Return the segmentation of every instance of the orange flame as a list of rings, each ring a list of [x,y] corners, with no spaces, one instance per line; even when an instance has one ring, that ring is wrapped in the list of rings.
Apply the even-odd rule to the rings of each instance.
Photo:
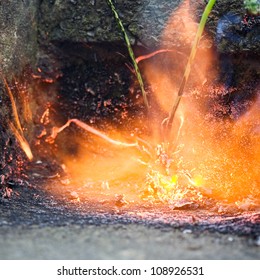
[[[110,183],[120,179],[120,192],[124,194],[135,191],[135,200],[142,189],[148,189],[148,193],[144,198],[157,196],[160,201],[169,203],[174,207],[179,207],[191,203],[201,202],[205,197],[236,205],[240,209],[250,210],[251,205],[259,205],[260,197],[259,165],[260,155],[260,113],[259,98],[251,109],[236,122],[224,120],[209,120],[206,115],[206,105],[210,97],[208,93],[198,92],[194,94],[193,90],[203,88],[205,81],[209,84],[216,75],[216,69],[214,69],[215,59],[208,45],[210,41],[206,35],[202,38],[187,89],[179,107],[174,125],[175,138],[174,151],[167,150],[167,143],[161,143],[159,123],[167,116],[175,98],[181,81],[188,57],[189,52],[198,26],[190,14],[188,1],[185,1],[181,7],[171,17],[162,35],[162,49],[150,54],[137,58],[137,63],[141,63],[145,60],[145,75],[149,82],[155,99],[164,115],[157,113],[157,108],[152,108],[154,119],[147,120],[154,128],[149,140],[155,146],[152,156],[149,155],[149,159],[143,159],[138,150],[133,148],[138,148],[138,141],[131,143],[127,143],[116,140],[76,119],[69,120],[63,127],[53,129],[52,140],[62,131],[72,123],[97,136],[113,146],[124,147],[124,150],[119,152],[107,147],[102,149],[96,143],[93,154],[81,139],[78,156],[65,158],[66,166],[73,177],[80,181],[93,180],[100,183],[100,188],[110,189]],[[171,45],[182,45],[184,48],[177,47],[173,49]]]
[[[175,122],[175,139],[178,152],[172,159],[173,163],[171,172],[183,174],[187,180],[184,184],[190,184],[206,194],[214,198],[233,202],[252,195],[255,199],[260,199],[259,165],[260,147],[260,126],[258,121],[260,110],[259,101],[243,116],[236,122],[222,120],[208,121],[206,115],[206,105],[211,98],[208,93],[204,98],[202,92],[197,93],[197,99],[191,96],[193,88],[202,88],[206,80],[210,83],[216,74],[216,70],[212,69],[214,64],[214,57],[207,45],[210,41],[205,35],[201,42],[201,46],[194,63],[200,71],[194,68],[186,92],[178,110]],[[180,48],[177,52],[159,52],[160,59],[155,59],[146,65],[145,73],[153,90],[156,99],[163,110],[167,113],[174,102],[187,59],[179,54]],[[190,49],[197,29],[197,24],[190,14],[188,1],[185,1],[176,13],[171,16],[162,36],[162,48],[169,48],[169,42],[176,46],[179,42],[183,47],[182,52]]]

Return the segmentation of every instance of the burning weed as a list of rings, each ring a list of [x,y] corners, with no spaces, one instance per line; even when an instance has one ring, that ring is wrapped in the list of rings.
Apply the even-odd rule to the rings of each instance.
[[[201,50],[199,44],[200,38],[205,43],[206,37],[201,38],[208,14],[216,1],[209,1],[190,54],[179,57],[180,50],[174,51],[164,47],[162,42],[162,49],[136,58],[130,55],[137,75],[140,69],[135,67],[142,61],[142,70],[150,89],[151,105],[148,112],[141,115],[140,111],[144,109],[143,102],[148,107],[143,87],[137,91],[135,85],[129,86],[119,71],[115,72],[103,73],[105,68],[97,75],[90,65],[88,71],[92,73],[85,76],[84,68],[78,67],[75,75],[71,73],[75,68],[66,65],[63,74],[57,78],[61,90],[56,94],[54,82],[47,79],[42,80],[49,86],[50,102],[42,102],[41,113],[37,113],[37,121],[35,146],[41,157],[50,161],[54,153],[67,168],[59,168],[70,177],[66,182],[60,172],[54,172],[54,176],[43,176],[45,178],[58,180],[62,185],[60,189],[74,188],[68,193],[70,201],[84,201],[84,192],[87,197],[92,196],[95,200],[110,201],[118,207],[131,207],[131,201],[137,203],[165,204],[174,209],[190,209],[205,208],[222,211],[225,205],[231,205],[240,211],[258,209],[260,197],[258,172],[259,158],[259,125],[255,117],[259,115],[258,100],[251,100],[239,111],[234,97],[234,103],[228,102],[237,92],[236,87],[222,89],[216,82],[217,70],[213,66],[216,61],[209,50]],[[10,127],[28,158],[32,160],[32,154],[23,134],[15,105],[13,105],[14,123]],[[190,19],[185,22],[183,33],[185,33],[185,25],[193,27],[197,24]],[[130,97],[119,93],[118,86],[122,86],[128,93]],[[91,83],[92,76],[98,76],[98,84]],[[40,159],[37,169],[46,168]],[[194,64],[198,70],[195,74],[191,71]],[[95,65],[99,57],[94,50]],[[103,85],[100,81],[102,75],[106,76]],[[128,48],[130,43],[123,29]],[[117,14],[117,19],[122,30],[122,25]],[[219,95],[223,100],[223,105],[218,99]],[[173,25],[170,21],[167,30]],[[106,197],[101,199],[99,193]],[[172,108],[171,100],[175,100]],[[107,91],[113,92],[112,97]],[[115,15],[115,8],[111,6]],[[143,93],[144,102],[141,99]]]
[[[131,196],[135,201],[168,204],[172,209],[187,208],[210,208],[215,210],[224,209],[223,205],[231,205],[239,210],[248,209],[257,209],[259,205],[260,193],[257,167],[259,163],[259,133],[251,133],[259,128],[253,116],[260,114],[253,100],[241,111],[237,111],[238,118],[232,118],[232,112],[237,109],[237,104],[230,102],[227,106],[216,98],[216,91],[221,92],[220,97],[229,100],[230,96],[237,93],[236,87],[222,89],[217,83],[217,70],[213,66],[216,62],[210,50],[200,49],[207,39],[205,35],[202,39],[202,33],[209,13],[216,1],[209,1],[198,30],[190,55],[180,55],[180,50],[173,51],[166,47],[146,55],[131,58],[137,64],[143,61],[144,76],[149,83],[151,100],[156,99],[146,116],[141,118],[135,111],[129,111],[137,104],[140,111],[140,99],[134,101],[135,89],[129,93],[133,96],[126,101],[132,100],[132,104],[120,103],[120,108],[113,106],[120,101],[112,98],[104,98],[103,92],[105,89],[98,84],[97,88],[87,80],[81,90],[74,79],[71,84],[73,92],[80,91],[83,97],[79,100],[70,95],[67,106],[65,97],[57,96],[60,103],[68,114],[65,121],[59,119],[60,126],[54,127],[55,122],[49,120],[44,135],[41,135],[41,142],[56,143],[56,150],[62,150],[59,145],[66,145],[67,139],[73,140],[77,147],[71,155],[59,153],[72,177],[69,185],[78,184],[86,185],[86,195],[93,194],[90,188],[112,196],[111,202],[115,194],[124,197],[124,201],[129,202]],[[75,117],[87,99],[93,100],[93,117],[82,114],[82,120]],[[185,15],[185,22],[182,33],[186,34],[186,27],[196,32],[197,25],[189,15]],[[113,76],[119,84],[126,86],[118,73]],[[115,86],[110,75],[106,83],[110,86]],[[77,112],[69,112],[70,106],[78,107]],[[69,80],[73,78],[68,74],[59,81]],[[104,117],[110,117],[117,120],[105,122]],[[170,20],[164,36],[173,24]],[[191,71],[194,64],[198,70],[195,74]],[[123,112],[117,117],[112,117],[116,111]],[[214,208],[220,200],[222,204],[218,209]],[[186,9],[185,3],[180,9],[180,13]],[[178,63],[180,59],[184,61],[181,68]],[[160,124],[170,110],[169,117]],[[98,115],[102,116],[100,122],[96,121]],[[108,184],[109,188],[104,188],[104,181]],[[74,125],[66,131],[63,131],[73,123]],[[63,85],[62,90],[66,92],[67,88]],[[175,100],[172,108],[170,100]],[[248,114],[241,115],[246,109]],[[59,142],[55,140],[59,133]],[[122,22],[117,18],[122,29]],[[75,124],[80,129],[75,131]],[[68,135],[73,131],[73,137]],[[163,61],[167,61],[166,68]]]

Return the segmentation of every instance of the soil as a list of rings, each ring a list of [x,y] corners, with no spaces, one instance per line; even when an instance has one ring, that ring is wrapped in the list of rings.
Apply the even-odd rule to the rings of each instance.
[[[131,210],[113,200],[107,205],[100,201],[94,201],[91,197],[88,201],[80,202],[76,198],[82,196],[81,192],[77,189],[77,195],[60,195],[58,198],[50,195],[50,188],[57,188],[57,179],[48,179],[47,184],[40,186],[38,181],[36,187],[28,186],[21,187],[13,186],[13,194],[11,199],[1,198],[0,203],[0,232],[1,236],[0,245],[0,259],[260,259],[260,213],[255,211],[220,215],[206,210],[171,210],[168,206],[154,207],[145,205],[132,207]]]

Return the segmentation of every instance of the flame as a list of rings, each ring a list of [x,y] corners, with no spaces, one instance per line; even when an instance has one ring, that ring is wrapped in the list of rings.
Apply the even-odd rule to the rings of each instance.
[[[171,17],[162,35],[162,49],[150,54],[138,57],[136,63],[144,63],[144,72],[153,92],[151,99],[155,99],[159,107],[152,107],[151,119],[147,120],[153,129],[151,135],[146,136],[146,141],[135,141],[128,143],[124,140],[113,140],[119,138],[120,132],[104,133],[76,119],[71,119],[62,127],[53,129],[53,134],[47,141],[53,141],[56,137],[60,133],[72,123],[96,136],[94,150],[82,139],[75,139],[79,144],[79,149],[77,155],[63,157],[68,171],[72,177],[74,181],[83,182],[88,190],[85,195],[89,195],[89,181],[100,185],[96,187],[95,196],[100,189],[103,193],[112,192],[113,185],[118,186],[114,192],[125,195],[131,193],[135,200],[156,200],[168,204],[173,208],[178,208],[186,206],[194,207],[207,205],[207,199],[215,204],[217,200],[226,203],[231,203],[241,210],[259,205],[260,197],[259,164],[260,156],[260,99],[256,100],[250,110],[236,121],[220,119],[213,119],[208,111],[208,105],[212,97],[207,91],[217,73],[215,57],[210,48],[210,41],[205,34],[200,42],[200,47],[197,53],[187,88],[177,112],[177,117],[174,121],[173,131],[174,139],[172,144],[162,142],[161,129],[158,125],[167,115],[176,97],[188,58],[189,52],[197,30],[198,25],[190,13],[188,1],[185,1],[179,9]],[[171,44],[178,46],[172,49]],[[181,50],[178,45],[184,46]]]
[[[87,151],[85,147],[80,150],[80,156],[77,160],[77,163],[72,165],[68,162],[67,163],[70,168],[70,172],[77,173],[77,178],[82,172],[85,179],[87,175],[95,180],[99,178],[105,180],[113,178],[118,174],[121,176],[126,173],[133,173],[134,166],[138,162],[138,158],[137,154],[141,151],[148,156],[150,156],[149,152],[144,145],[149,145],[144,140],[138,139],[131,143],[126,143],[128,142],[114,139],[118,138],[122,138],[114,132],[112,137],[96,129],[77,119],[70,119],[61,127],[54,127],[50,136],[45,140],[48,142],[53,143],[58,134],[68,127],[73,123],[80,127],[82,129],[98,137],[95,141],[97,147],[100,140],[103,145],[108,143],[109,147],[109,152],[112,153],[113,157],[108,156],[109,160],[104,160],[105,154],[101,162],[94,162],[93,159],[86,159],[87,155],[91,155],[91,152]],[[79,166],[91,166],[91,168],[87,170],[86,168],[79,168]],[[115,169],[122,170],[119,172],[115,172]],[[101,168],[103,170],[101,177],[100,174]],[[96,164],[100,168],[95,168]]]
[[[161,60],[163,64],[156,62],[156,65],[148,65],[146,70],[147,76],[151,83],[158,87],[155,93],[160,103],[162,103],[163,108],[168,112],[173,102],[169,102],[169,100],[174,100],[174,95],[179,87],[181,79],[183,75],[193,42],[197,32],[198,24],[194,19],[190,11],[189,1],[184,1],[177,11],[172,14],[161,37],[161,47],[169,49],[168,53],[161,54]],[[193,74],[191,78],[193,87],[195,85],[204,84],[208,75],[208,70],[213,62],[213,55],[210,48],[212,44],[210,40],[204,35],[200,42],[200,47],[193,66],[192,72]],[[158,78],[160,82],[161,77],[163,81],[157,85]],[[158,68],[158,66],[162,68],[158,71],[154,67]],[[161,84],[165,85],[164,88]]]
[[[197,54],[188,87],[177,112],[174,131],[175,147],[178,153],[170,156],[172,160],[170,174],[175,174],[186,188],[195,188],[197,192],[218,200],[233,202],[251,195],[260,200],[259,171],[260,141],[259,124],[256,120],[260,110],[259,101],[243,116],[236,122],[221,120],[207,120],[207,104],[211,97],[203,89],[205,82],[209,85],[217,73],[212,67],[215,63],[215,58],[209,46],[210,41],[205,34],[200,43],[200,48]],[[169,20],[167,25],[162,35],[162,49],[170,49],[170,44],[178,45],[179,41],[184,48],[169,52],[159,52],[154,56],[145,56],[151,60],[145,66],[145,74],[153,90],[155,97],[161,108],[167,113],[174,102],[187,61],[187,57],[196,33],[198,24],[194,21],[189,9],[189,4],[186,0]],[[167,194],[167,200],[175,196],[176,188],[172,186],[170,177],[152,172],[153,183],[159,188],[161,193],[165,190],[171,189],[171,194]],[[201,92],[196,93],[198,97],[194,98],[192,88],[200,88]],[[162,191],[160,186],[164,186]]]

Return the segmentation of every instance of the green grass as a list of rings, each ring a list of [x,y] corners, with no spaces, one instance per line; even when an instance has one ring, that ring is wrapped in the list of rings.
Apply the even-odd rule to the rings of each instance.
[[[136,60],[129,38],[122,22],[114,5],[112,1],[113,0],[107,0],[107,2],[113,13],[117,23],[124,37],[125,42],[127,46],[128,52],[133,64],[136,75],[137,78],[139,83],[142,94],[143,95],[144,103],[147,109],[149,109],[149,105],[147,97],[147,94],[144,88],[144,85],[141,73],[137,63]]]
[[[175,99],[171,110],[167,119],[166,126],[166,137],[169,138],[171,133],[172,126],[175,115],[178,108],[186,86],[196,54],[200,40],[202,36],[208,17],[214,6],[216,0],[209,0],[202,15],[196,35],[190,54],[180,86],[176,99]],[[113,3],[112,0],[106,0],[113,13],[119,27],[124,37],[127,47],[129,55],[132,61],[137,78],[141,89],[144,101],[145,106],[149,109],[149,105],[146,92],[144,88],[144,85],[141,73],[139,68],[128,36],[123,24]]]
[[[204,11],[201,19],[199,25],[193,45],[190,54],[185,70],[180,86],[176,99],[175,98],[174,103],[167,120],[166,133],[167,138],[169,138],[171,133],[171,130],[174,118],[182,97],[189,77],[194,60],[198,47],[201,38],[207,21],[209,15],[212,10],[216,0],[209,0],[209,1]]]

